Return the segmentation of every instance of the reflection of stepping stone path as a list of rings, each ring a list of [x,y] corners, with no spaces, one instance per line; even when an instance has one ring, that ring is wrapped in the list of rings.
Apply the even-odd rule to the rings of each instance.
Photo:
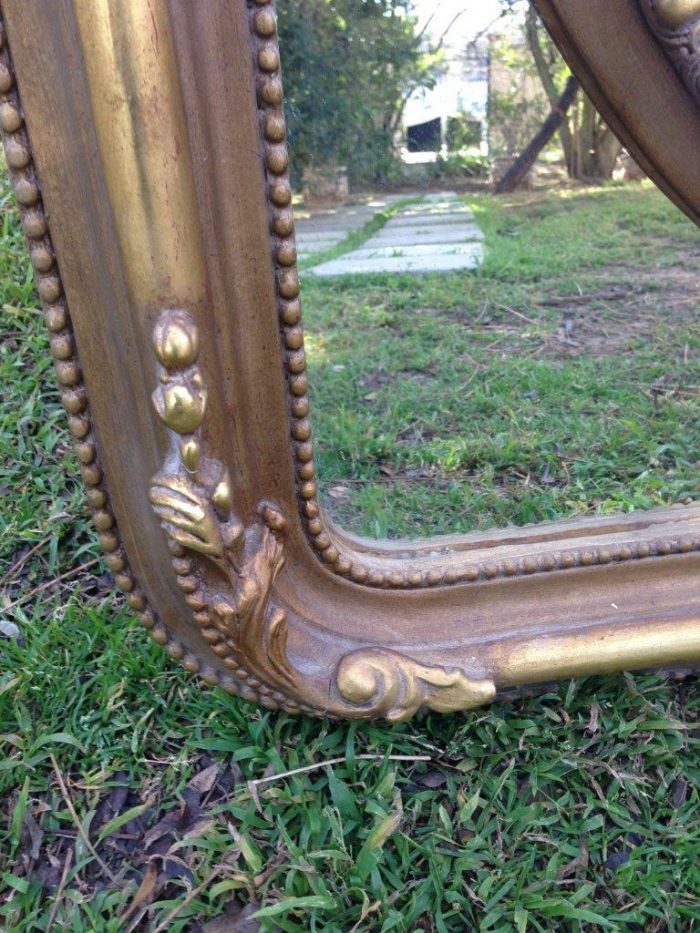
[[[401,199],[401,196],[391,195],[377,198],[367,202],[340,208],[320,211],[307,218],[298,219],[295,223],[296,241],[299,257],[303,258],[311,254],[332,249],[344,240],[349,234],[359,230],[367,224],[377,212],[387,210],[392,204]]]
[[[460,270],[474,270],[483,260],[483,234],[474,221],[473,214],[454,193],[436,193],[426,197],[420,202],[402,210],[359,248],[339,258],[316,266],[311,271],[314,275],[330,277],[348,274],[379,273],[411,273]]]

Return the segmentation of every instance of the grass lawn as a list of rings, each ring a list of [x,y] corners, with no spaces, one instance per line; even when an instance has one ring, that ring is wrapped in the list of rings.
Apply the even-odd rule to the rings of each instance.
[[[365,534],[411,536],[497,525],[522,524],[571,515],[647,508],[697,496],[700,441],[700,336],[699,243],[696,228],[650,188],[601,188],[516,196],[507,201],[486,197],[469,199],[487,236],[487,260],[480,275],[366,276],[336,280],[305,278],[307,340],[321,472],[327,507],[341,523]]]
[[[697,682],[647,675],[586,679],[461,716],[429,715],[410,725],[334,724],[266,712],[194,683],[147,640],[110,589],[87,521],[15,214],[3,186],[0,255],[0,602],[0,824],[0,930],[14,931],[314,931],[688,931],[700,919],[700,693]],[[668,503],[697,495],[699,423],[698,236],[693,227],[654,190],[611,188],[522,195],[504,201],[470,198],[487,235],[488,258],[480,275],[304,282],[320,459],[327,500],[336,518],[367,534],[421,534]],[[316,770],[277,777],[312,764]]]

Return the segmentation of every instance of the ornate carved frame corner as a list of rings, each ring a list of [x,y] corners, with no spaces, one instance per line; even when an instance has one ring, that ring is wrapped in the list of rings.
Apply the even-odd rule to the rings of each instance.
[[[0,0],[0,127],[50,335],[57,376],[96,527],[117,585],[153,639],[205,681],[270,707],[350,718],[406,719],[422,707],[451,712],[485,703],[506,688],[591,673],[700,663],[700,507],[679,507],[614,518],[599,518],[418,542],[377,542],[355,538],[331,524],[319,504],[313,452],[275,13],[270,0]],[[692,218],[700,219],[700,114],[696,61],[700,3],[688,0],[537,0],[544,20],[604,114],[643,167]]]

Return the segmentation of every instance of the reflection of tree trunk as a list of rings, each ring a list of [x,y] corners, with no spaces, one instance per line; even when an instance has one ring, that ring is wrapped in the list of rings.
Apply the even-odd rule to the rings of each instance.
[[[538,19],[534,6],[529,6],[526,21],[526,38],[542,85],[552,109],[556,108],[559,98],[559,93],[545,57],[544,51],[541,44],[538,28]],[[568,120],[562,120],[559,132],[568,173],[570,177],[575,177],[576,164],[574,144]]]
[[[611,179],[622,150],[622,145],[609,127],[604,126],[598,142],[598,160],[600,173],[599,177],[606,179]]]
[[[603,122],[589,98],[585,97],[583,102],[580,125],[579,148],[579,168],[578,177],[596,179],[611,179],[622,146],[612,132]]]
[[[559,131],[568,173],[571,178],[610,179],[622,148],[615,136],[602,121],[589,98],[584,96],[581,104],[574,114],[573,128],[567,119],[562,121]],[[543,48],[538,27],[538,18],[534,7],[530,5],[527,13],[525,27],[527,42],[541,83],[551,106],[555,109],[558,99],[558,91]]]
[[[595,126],[597,115],[587,96],[582,103],[579,133],[579,177],[596,177],[596,139]]]
[[[496,186],[495,190],[497,194],[507,193],[515,190],[531,169],[540,153],[561,126],[576,96],[579,86],[577,79],[572,75],[568,80],[564,91],[539,131],[527,147]]]

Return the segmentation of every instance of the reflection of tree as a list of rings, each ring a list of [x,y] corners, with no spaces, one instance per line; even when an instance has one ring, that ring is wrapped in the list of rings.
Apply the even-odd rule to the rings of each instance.
[[[316,167],[347,165],[352,184],[389,182],[398,164],[397,145],[406,104],[417,91],[435,86],[444,58],[443,47],[453,27],[467,15],[479,9],[480,0],[462,0],[440,34],[432,37],[435,13],[418,29],[414,0],[285,0],[278,8],[284,68],[293,169],[298,179],[307,165]],[[470,41],[467,56],[488,33],[501,25],[520,34],[518,40],[508,53],[501,42],[501,54],[518,54],[521,60],[518,65],[543,90],[538,104],[526,107],[527,113],[506,113],[521,106],[517,100],[502,99],[495,102],[503,111],[503,123],[520,121],[516,151],[524,151],[562,95],[570,72],[540,23],[530,0],[499,0],[499,8],[493,19]],[[610,177],[621,148],[585,94],[581,93],[558,128],[565,161],[571,177]]]
[[[566,113],[557,124],[567,171],[572,178],[606,179],[611,177],[621,150],[621,145],[597,112],[589,97],[582,92],[566,109]],[[538,80],[551,110],[546,119],[551,122],[553,114],[561,113],[561,103],[568,98],[570,72],[539,20],[533,4],[527,0],[501,0],[500,20],[522,23],[522,41],[519,37],[511,46],[510,54],[514,55],[518,49],[526,54],[519,67]],[[553,135],[545,133],[545,124],[541,120],[524,144],[518,145],[512,154],[522,153],[527,148],[531,153],[539,141],[546,145]],[[496,109],[503,110],[502,119],[507,117],[505,101],[496,99]],[[507,42],[500,50],[501,55],[509,55]],[[513,115],[524,120],[522,112]]]
[[[566,87],[562,95],[556,102],[540,129],[504,176],[496,185],[495,190],[498,194],[514,191],[532,168],[538,156],[567,118],[568,113],[577,96],[579,85],[577,80],[573,75],[568,78]]]
[[[299,174],[307,164],[347,164],[351,180],[357,183],[387,181],[395,164],[397,137],[406,103],[417,90],[433,86],[440,68],[442,38],[431,45],[426,44],[426,27],[418,31],[413,0],[287,0],[279,5],[280,34],[284,59],[288,117],[294,169]]]

